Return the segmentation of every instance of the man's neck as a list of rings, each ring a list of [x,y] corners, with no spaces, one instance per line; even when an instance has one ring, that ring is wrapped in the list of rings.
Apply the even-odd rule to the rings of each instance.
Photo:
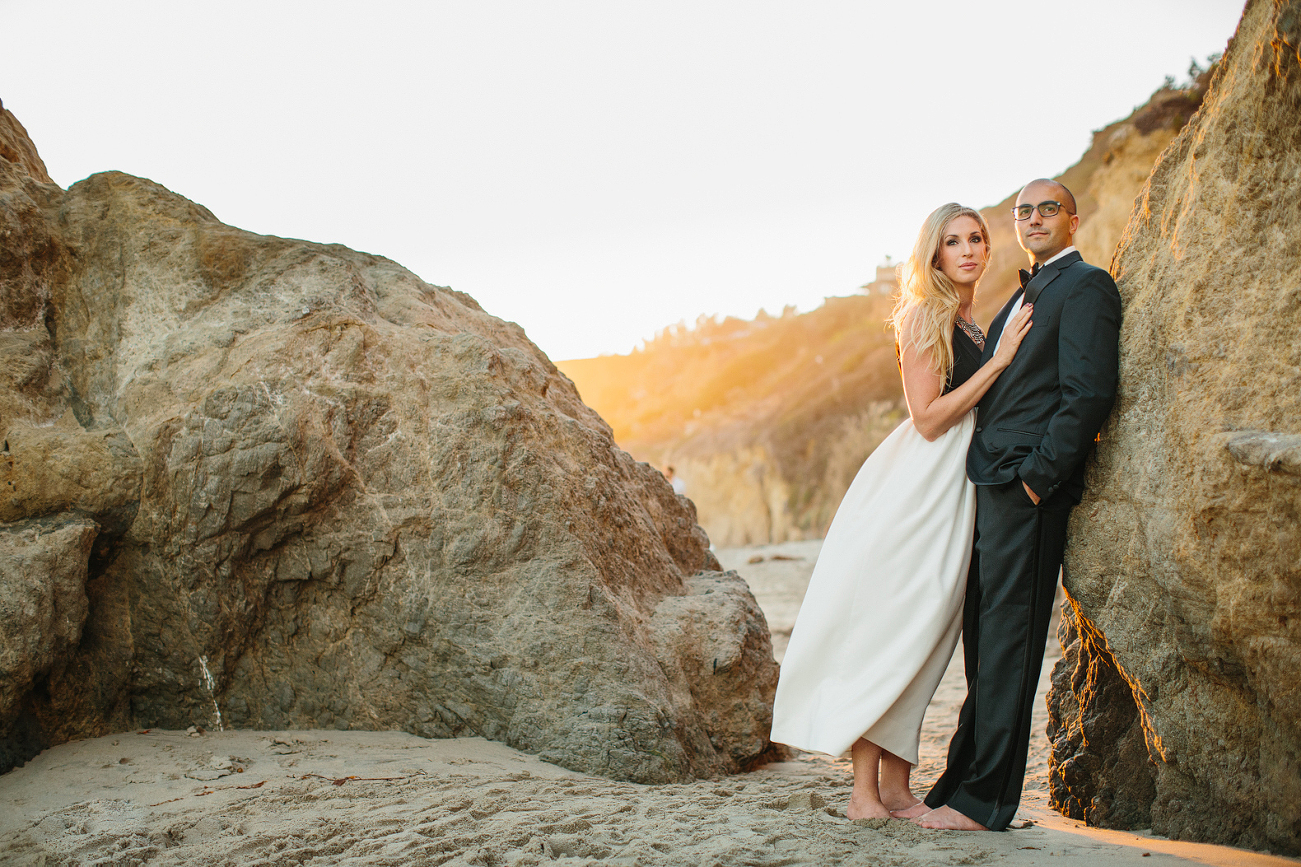
[[[1036,256],[1035,263],[1041,266],[1045,266],[1050,263],[1067,255],[1067,254],[1076,250],[1075,245],[1068,245],[1068,246],[1041,261]]]

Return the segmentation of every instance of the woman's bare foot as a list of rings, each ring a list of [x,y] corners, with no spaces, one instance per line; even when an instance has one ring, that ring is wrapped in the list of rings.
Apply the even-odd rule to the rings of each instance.
[[[944,805],[912,820],[915,824],[928,829],[987,831],[987,827],[980,824],[948,806]]]
[[[891,818],[890,812],[882,803],[865,798],[859,799],[852,796],[846,810],[846,817],[852,820],[863,819],[886,819]]]
[[[931,812],[931,808],[926,805],[924,801],[917,801],[916,803],[903,809],[891,810],[891,815],[896,818],[903,819],[912,819],[926,814]]]

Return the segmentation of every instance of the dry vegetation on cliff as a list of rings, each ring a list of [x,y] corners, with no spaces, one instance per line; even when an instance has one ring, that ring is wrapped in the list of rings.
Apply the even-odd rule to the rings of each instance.
[[[704,321],[694,330],[666,332],[634,354],[560,363],[560,368],[578,383],[585,398],[611,421],[617,441],[638,456],[656,463],[675,462],[715,543],[732,545],[802,537],[805,527],[824,527],[835,504],[814,493],[828,486],[843,492],[862,459],[897,421],[899,391],[893,336],[883,323],[887,299],[859,296],[831,299],[811,313],[745,321],[730,318],[720,323]]]
[[[822,536],[859,465],[904,415],[892,334],[885,323],[891,302],[879,296],[832,297],[810,313],[717,321],[702,316],[695,328],[669,328],[633,354],[559,362],[558,366],[574,381],[586,401],[611,424],[616,440],[636,457],[661,465],[672,462],[686,481],[703,525],[716,545],[737,545]],[[1169,82],[1129,116],[1096,132],[1081,160],[1058,177],[1076,193],[1081,220],[1077,243],[1087,261],[1108,266],[1139,191],[1159,154],[1200,106],[1210,75],[1194,63],[1189,82],[1179,87]],[[984,325],[1017,287],[1016,273],[1026,260],[1016,241],[1010,211],[1015,195],[982,211],[991,226],[993,256],[977,300],[977,317]]]

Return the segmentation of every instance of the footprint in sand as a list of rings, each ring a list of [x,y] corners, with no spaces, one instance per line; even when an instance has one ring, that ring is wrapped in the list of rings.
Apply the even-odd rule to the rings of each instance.
[[[807,811],[824,809],[827,805],[826,799],[815,793],[801,792],[790,795],[786,802],[775,808],[782,810]]]
[[[597,844],[582,836],[575,835],[549,836],[544,843],[544,848],[546,855],[554,860],[562,857],[604,859],[609,857],[613,850],[607,847]]]

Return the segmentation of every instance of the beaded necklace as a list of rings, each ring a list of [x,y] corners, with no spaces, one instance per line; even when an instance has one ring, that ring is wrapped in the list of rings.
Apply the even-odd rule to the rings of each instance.
[[[986,339],[984,334],[980,328],[973,322],[969,322],[959,316],[955,319],[957,324],[979,348],[983,349]]]

